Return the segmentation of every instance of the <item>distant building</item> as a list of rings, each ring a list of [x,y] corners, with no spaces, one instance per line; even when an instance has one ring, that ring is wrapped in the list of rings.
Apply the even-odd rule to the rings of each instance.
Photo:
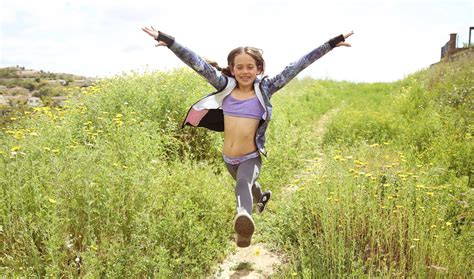
[[[474,29],[474,27],[470,27],[469,32],[469,41],[467,47],[458,48],[457,45],[457,33],[454,33],[450,34],[450,38],[448,42],[441,48],[441,59],[448,58],[452,56],[457,53],[467,50],[471,47],[471,33]]]

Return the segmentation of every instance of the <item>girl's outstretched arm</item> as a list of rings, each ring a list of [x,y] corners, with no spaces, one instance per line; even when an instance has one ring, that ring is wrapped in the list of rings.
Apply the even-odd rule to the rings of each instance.
[[[344,40],[354,34],[352,30],[351,32],[345,35],[340,35],[332,39],[320,46],[310,52],[302,57],[298,60],[290,64],[279,74],[274,77],[267,80],[268,84],[268,91],[271,95],[286,85],[290,81],[299,73],[304,69],[323,56],[331,50],[336,47],[343,46],[350,47],[351,45]]]
[[[159,31],[152,27],[145,27],[141,29],[149,35],[154,38],[157,42],[156,47],[163,46],[167,46],[179,58],[186,64],[202,76],[215,88],[219,90],[225,87],[227,82],[227,79],[213,67],[202,58],[198,55],[189,49],[181,45],[175,41],[174,37],[171,36]]]

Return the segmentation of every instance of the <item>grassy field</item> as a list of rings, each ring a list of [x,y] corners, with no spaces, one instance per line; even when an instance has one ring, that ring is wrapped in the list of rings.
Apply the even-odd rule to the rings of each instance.
[[[215,266],[232,248],[234,203],[233,184],[221,161],[222,135],[201,129],[180,128],[186,110],[197,98],[213,90],[199,76],[186,70],[138,75],[133,73],[100,82],[88,90],[80,100],[62,108],[37,108],[19,117],[0,133],[0,186],[0,273],[6,276],[105,277],[203,277],[209,275]],[[265,241],[286,252],[289,263],[278,272],[283,277],[294,276],[308,278],[323,276],[418,276],[437,275],[459,277],[472,275],[473,241],[472,187],[473,129],[472,119],[473,59],[434,67],[391,84],[360,84],[306,79],[294,81],[273,98],[274,116],[267,139],[269,158],[265,160],[260,180],[263,187],[273,189],[276,197],[265,215],[256,217],[257,226]],[[339,108],[322,139],[318,140],[313,127],[321,115],[335,108]],[[303,181],[294,181],[294,177],[305,167],[306,159],[321,158],[320,170]],[[282,190],[293,184],[300,185],[296,193],[284,200]]]
[[[303,181],[293,181],[300,187],[290,200],[280,203],[268,223],[267,237],[288,254],[290,263],[286,269],[281,271],[281,278],[293,276],[309,278],[360,276],[379,277],[444,277],[467,278],[473,275],[474,238],[472,204],[474,200],[472,171],[474,159],[473,142],[473,120],[474,60],[470,59],[437,66],[410,76],[400,82],[389,84],[352,84],[350,97],[344,107],[329,125],[321,143],[317,146],[307,147],[320,149],[323,155],[315,158],[320,164],[317,174]]]

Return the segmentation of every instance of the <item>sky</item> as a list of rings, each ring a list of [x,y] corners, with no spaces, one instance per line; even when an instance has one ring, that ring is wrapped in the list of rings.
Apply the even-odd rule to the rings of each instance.
[[[336,48],[301,72],[298,76],[357,82],[389,82],[399,80],[440,60],[441,47],[448,41],[450,33],[458,33],[458,47],[468,42],[469,27],[474,26],[474,0],[333,0],[329,1],[311,0],[188,0],[120,0],[108,1],[86,0],[77,1],[43,0],[0,0],[0,67],[16,66],[56,73],[67,73],[99,78],[138,72],[161,70],[165,71],[187,66],[165,47],[155,47],[155,41],[140,29],[145,26],[151,26],[175,37],[177,42],[191,49],[200,55],[217,61],[222,66],[226,66],[226,57],[231,50],[239,46],[252,46],[263,49],[267,68],[265,74],[272,76],[277,74],[289,64],[333,37],[354,30],[354,35],[347,40],[353,46],[349,48]]]

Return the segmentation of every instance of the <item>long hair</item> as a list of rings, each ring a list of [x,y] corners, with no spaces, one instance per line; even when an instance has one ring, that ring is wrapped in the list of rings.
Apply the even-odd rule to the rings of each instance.
[[[263,51],[260,49],[252,47],[239,47],[232,50],[228,55],[227,60],[228,66],[224,68],[220,67],[217,62],[211,60],[205,59],[208,63],[219,71],[220,71],[225,75],[231,77],[233,76],[230,69],[234,67],[234,61],[236,56],[243,53],[250,55],[254,59],[256,63],[257,68],[263,75],[265,68],[265,62],[263,58]]]

